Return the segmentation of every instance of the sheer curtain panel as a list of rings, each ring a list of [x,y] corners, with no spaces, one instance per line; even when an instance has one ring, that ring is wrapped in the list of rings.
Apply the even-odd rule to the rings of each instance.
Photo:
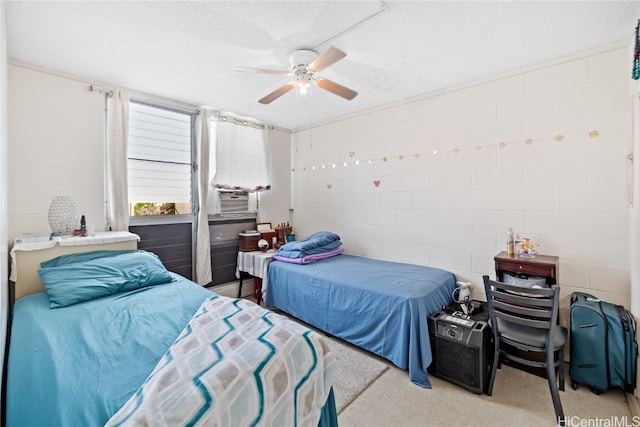
[[[210,123],[212,114],[209,110],[204,109],[196,116],[196,142],[198,173],[198,202],[197,225],[196,248],[196,282],[202,285],[206,285],[212,281],[212,273],[210,249],[210,239],[207,204],[209,173],[209,162],[211,135]]]
[[[222,121],[218,120],[216,128],[215,155],[216,162],[214,176],[211,182],[212,188],[242,190],[248,192],[262,191],[270,188],[267,149],[268,127],[236,124],[234,120]]]
[[[107,99],[107,116],[106,159],[106,182],[107,228],[114,231],[128,231],[129,223],[128,196],[127,163],[128,116],[129,96],[125,89],[115,89]]]

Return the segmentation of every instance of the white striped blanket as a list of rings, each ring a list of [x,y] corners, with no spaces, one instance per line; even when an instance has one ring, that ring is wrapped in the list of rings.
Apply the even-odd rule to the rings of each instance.
[[[285,426],[318,426],[321,411],[330,392],[336,360],[320,335],[284,317],[245,300],[216,296],[205,301],[141,387],[109,421],[106,426]]]

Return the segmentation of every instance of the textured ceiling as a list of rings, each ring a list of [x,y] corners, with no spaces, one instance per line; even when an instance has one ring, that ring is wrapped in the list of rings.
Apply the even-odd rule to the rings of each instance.
[[[479,1],[354,1],[94,1],[7,1],[6,6],[9,57],[91,80],[107,82],[141,92],[198,105],[291,129],[295,129],[435,91],[447,87],[622,40],[631,41],[640,12],[640,1],[505,1],[501,2]],[[317,74],[360,92],[354,100],[348,101],[316,87],[304,98],[293,90],[268,105],[259,104],[257,100],[291,80],[285,76],[237,72],[240,66],[279,69],[288,69],[290,52],[300,49],[313,49],[320,54],[332,45],[346,52],[347,57]]]

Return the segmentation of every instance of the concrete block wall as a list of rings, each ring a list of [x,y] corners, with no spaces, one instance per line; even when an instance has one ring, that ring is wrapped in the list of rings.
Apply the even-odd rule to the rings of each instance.
[[[73,198],[77,205],[79,213],[85,215],[88,223],[94,224],[97,231],[104,231],[106,225],[104,201],[104,135],[105,99],[103,94],[88,91],[88,83],[19,65],[10,64],[8,70],[8,199],[9,241],[22,233],[51,233],[47,212],[54,196],[68,196]]]
[[[610,301],[630,307],[630,217],[625,184],[626,156],[629,150],[629,47],[614,45],[458,87],[293,133],[292,180],[295,230],[300,238],[319,230],[332,230],[341,236],[346,252],[369,257],[441,267],[455,273],[460,280],[473,282],[475,296],[483,299],[482,274],[495,275],[493,256],[504,248],[507,228],[534,237],[540,253],[560,256],[560,278],[564,299],[575,290],[587,291]]]

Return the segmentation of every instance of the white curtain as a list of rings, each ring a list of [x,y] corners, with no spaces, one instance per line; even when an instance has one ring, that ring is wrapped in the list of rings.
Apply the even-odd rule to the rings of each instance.
[[[198,194],[199,208],[197,214],[196,255],[196,282],[202,285],[206,285],[212,281],[212,275],[210,251],[210,238],[207,205],[208,186],[209,176],[210,134],[210,124],[212,112],[203,108],[196,118],[196,160],[198,167]]]
[[[223,189],[237,189],[249,192],[265,190],[270,188],[268,162],[267,144],[269,131],[267,126],[257,126],[237,124],[235,120],[219,121],[217,123],[215,147],[216,158],[215,174],[211,182],[211,187]]]
[[[128,231],[129,223],[128,194],[127,165],[128,112],[129,104],[129,95],[125,89],[115,89],[111,95],[107,97],[107,126],[106,149],[106,202],[107,229],[115,231]]]

